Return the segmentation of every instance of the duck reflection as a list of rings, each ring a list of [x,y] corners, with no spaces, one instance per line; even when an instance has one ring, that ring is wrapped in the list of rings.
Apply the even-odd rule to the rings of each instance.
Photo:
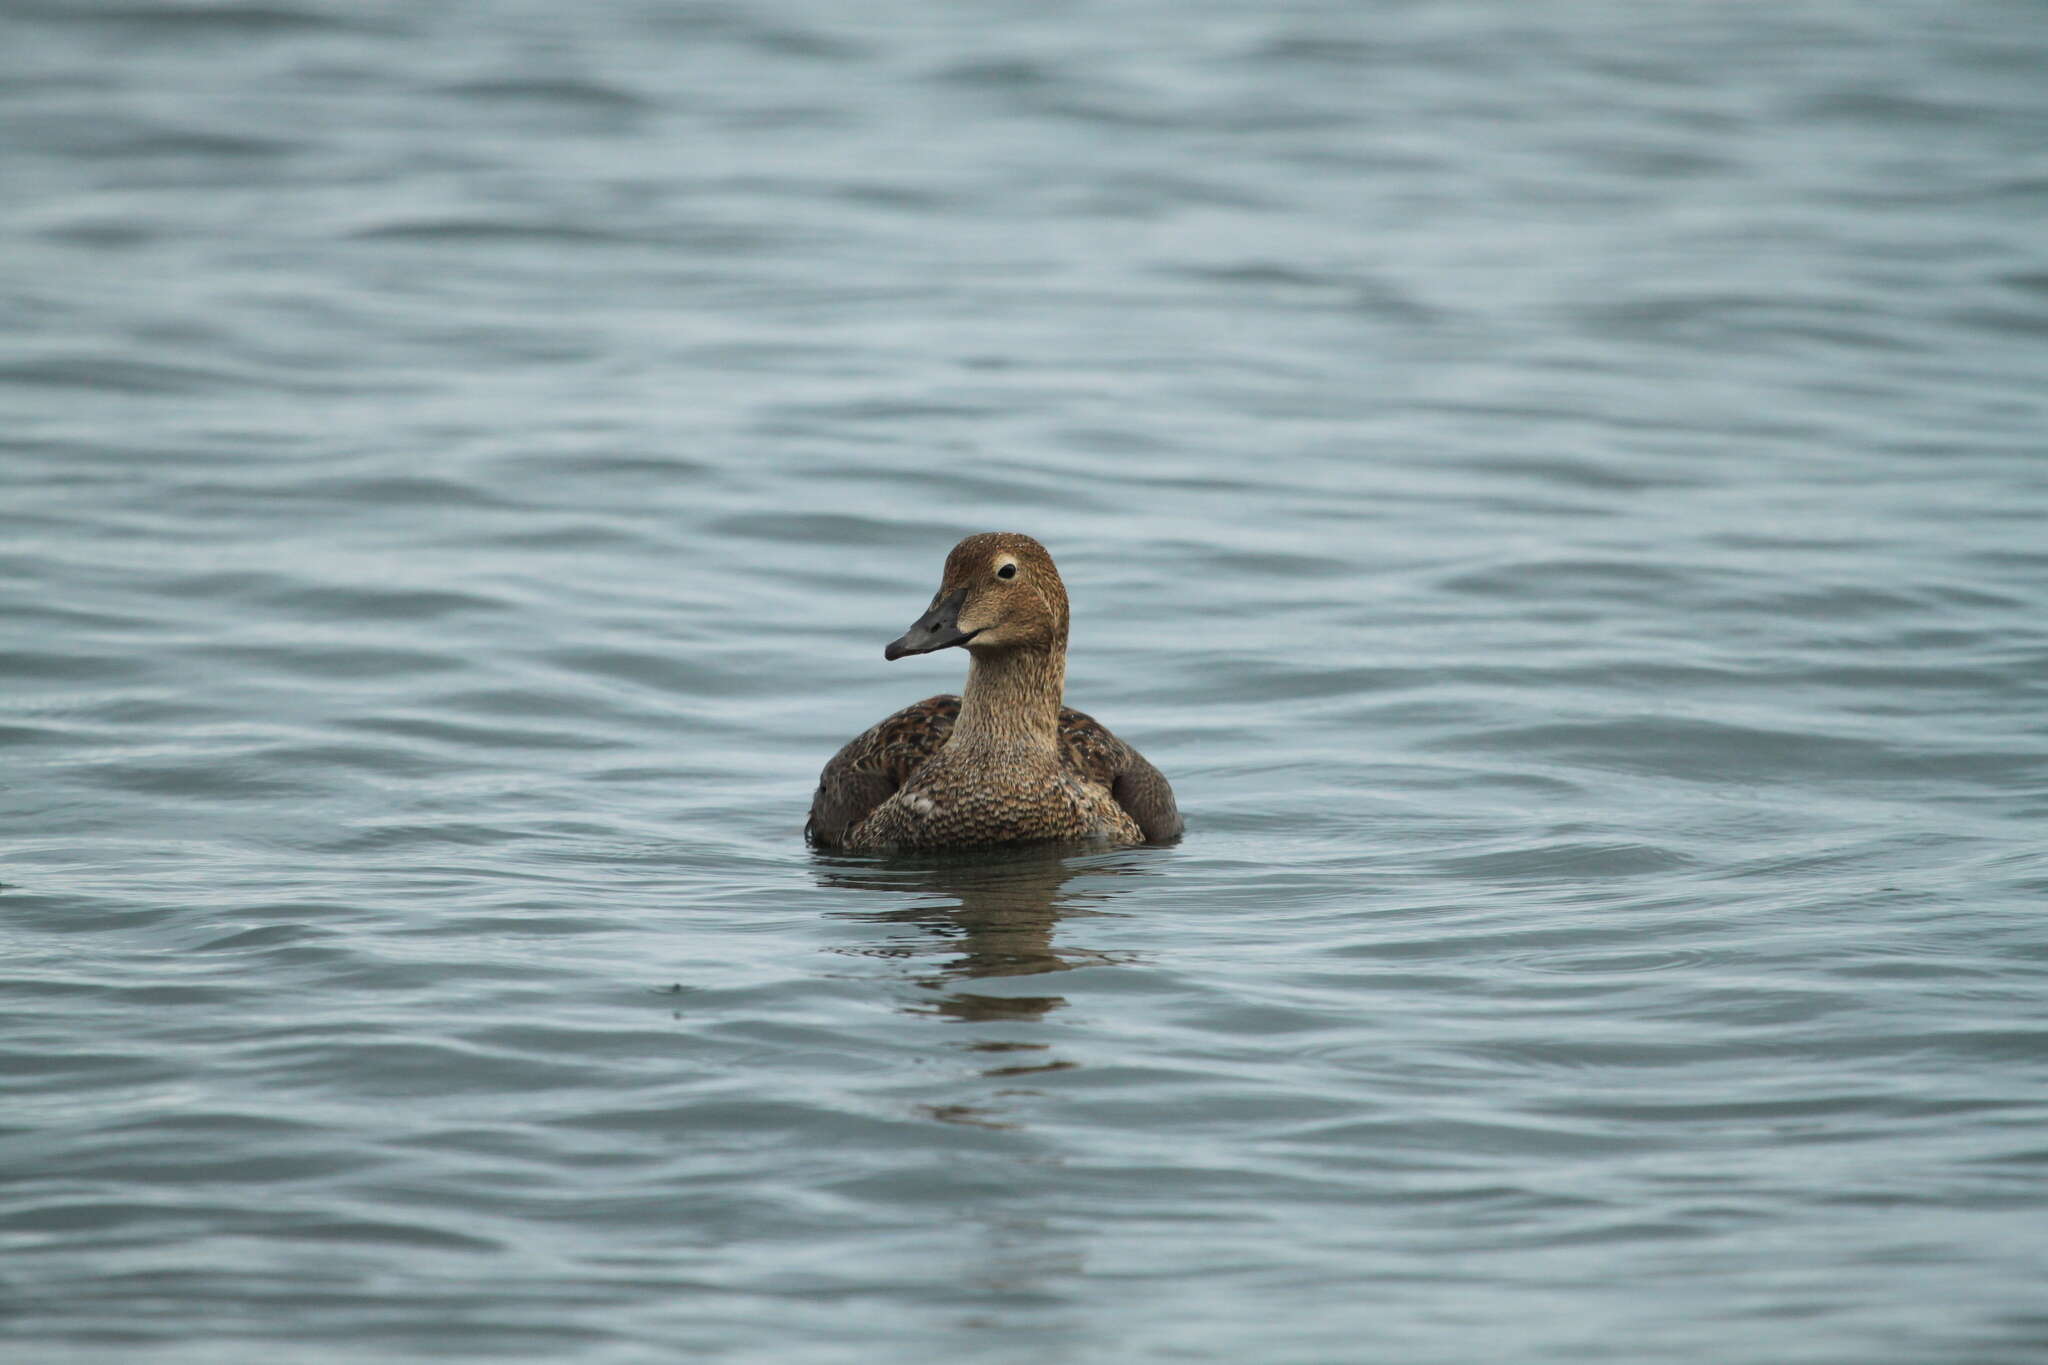
[[[896,903],[890,909],[846,913],[845,917],[873,924],[914,926],[921,932],[852,951],[910,960],[939,959],[915,981],[934,998],[917,1011],[969,1023],[1035,1021],[1068,1003],[1058,994],[993,994],[962,988],[962,983],[994,978],[1040,975],[1123,960],[1116,955],[1055,945],[1055,931],[1061,919],[1097,913],[1122,890],[1116,882],[1141,871],[1142,855],[1026,849],[1006,853],[856,860],[818,856],[817,876],[823,886],[879,893]],[[968,1045],[982,1051],[1041,1050],[1041,1044],[979,1041]],[[1049,1069],[1019,1066],[1006,1072]]]

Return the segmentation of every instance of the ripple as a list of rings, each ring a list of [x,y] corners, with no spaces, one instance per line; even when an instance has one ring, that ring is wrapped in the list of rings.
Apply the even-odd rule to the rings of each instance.
[[[256,380],[245,368],[154,360],[131,356],[76,354],[0,362],[0,384],[140,395],[163,395],[243,389]],[[307,389],[307,385],[272,377],[260,381],[265,385],[290,391]]]
[[[18,9],[41,21],[66,21],[76,24],[146,30],[161,30],[186,35],[216,31],[227,36],[240,37],[373,27],[367,15],[335,13],[326,5],[286,6],[260,3],[152,4],[146,6],[112,5],[97,7],[85,15],[66,5],[47,5],[31,0]]]
[[[1674,949],[1665,950],[1588,953],[1538,953],[1519,958],[1519,965],[1528,970],[1573,975],[1635,975],[1654,972],[1692,968],[1710,960],[1710,956],[1704,949]]]
[[[350,235],[361,241],[486,245],[521,244],[600,247],[637,240],[635,234],[582,221],[552,220],[510,221],[500,218],[453,214],[438,216],[409,217],[359,226]]]
[[[445,87],[446,92],[463,98],[517,105],[535,104],[606,111],[636,112],[654,107],[651,102],[613,84],[589,80],[553,79],[525,75],[457,82]]]
[[[451,616],[503,610],[508,604],[500,599],[471,591],[430,588],[387,588],[320,584],[295,586],[276,595],[273,600],[279,605],[311,617],[344,621],[384,620],[391,621],[432,621]]]

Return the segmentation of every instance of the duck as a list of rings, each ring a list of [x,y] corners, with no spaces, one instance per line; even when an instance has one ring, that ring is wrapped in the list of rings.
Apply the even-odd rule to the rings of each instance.
[[[883,651],[887,661],[958,647],[971,659],[963,692],[928,697],[887,717],[840,748],[822,770],[804,831],[809,844],[829,850],[911,852],[1036,843],[1163,844],[1180,839],[1185,828],[1169,781],[1136,750],[1090,716],[1063,705],[1070,600],[1051,555],[1039,541],[1022,533],[994,532],[966,536],[948,554],[937,591],[925,613]]]

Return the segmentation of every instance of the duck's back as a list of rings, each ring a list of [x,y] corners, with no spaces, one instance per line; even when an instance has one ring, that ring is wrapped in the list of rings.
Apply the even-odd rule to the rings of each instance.
[[[804,833],[812,843],[830,848],[860,844],[859,827],[946,745],[960,710],[960,696],[944,694],[922,700],[889,716],[848,743],[824,766]],[[1147,842],[1165,842],[1180,837],[1183,825],[1169,783],[1148,761],[1087,714],[1063,706],[1058,717],[1061,778],[1080,785],[1085,795],[1105,797]],[[1007,842],[1072,836],[1072,830],[1056,827],[1037,829],[1025,820],[998,839],[972,842]]]
[[[804,832],[808,841],[824,847],[844,847],[852,830],[886,799],[902,787],[911,774],[946,743],[958,714],[961,698],[950,694],[931,697],[896,712],[845,744],[823,768]]]

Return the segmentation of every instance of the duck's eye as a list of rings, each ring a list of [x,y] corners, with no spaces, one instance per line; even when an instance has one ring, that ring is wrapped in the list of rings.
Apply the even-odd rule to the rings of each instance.
[[[997,577],[1004,580],[1013,579],[1019,570],[1015,563],[1006,563],[997,570]]]

